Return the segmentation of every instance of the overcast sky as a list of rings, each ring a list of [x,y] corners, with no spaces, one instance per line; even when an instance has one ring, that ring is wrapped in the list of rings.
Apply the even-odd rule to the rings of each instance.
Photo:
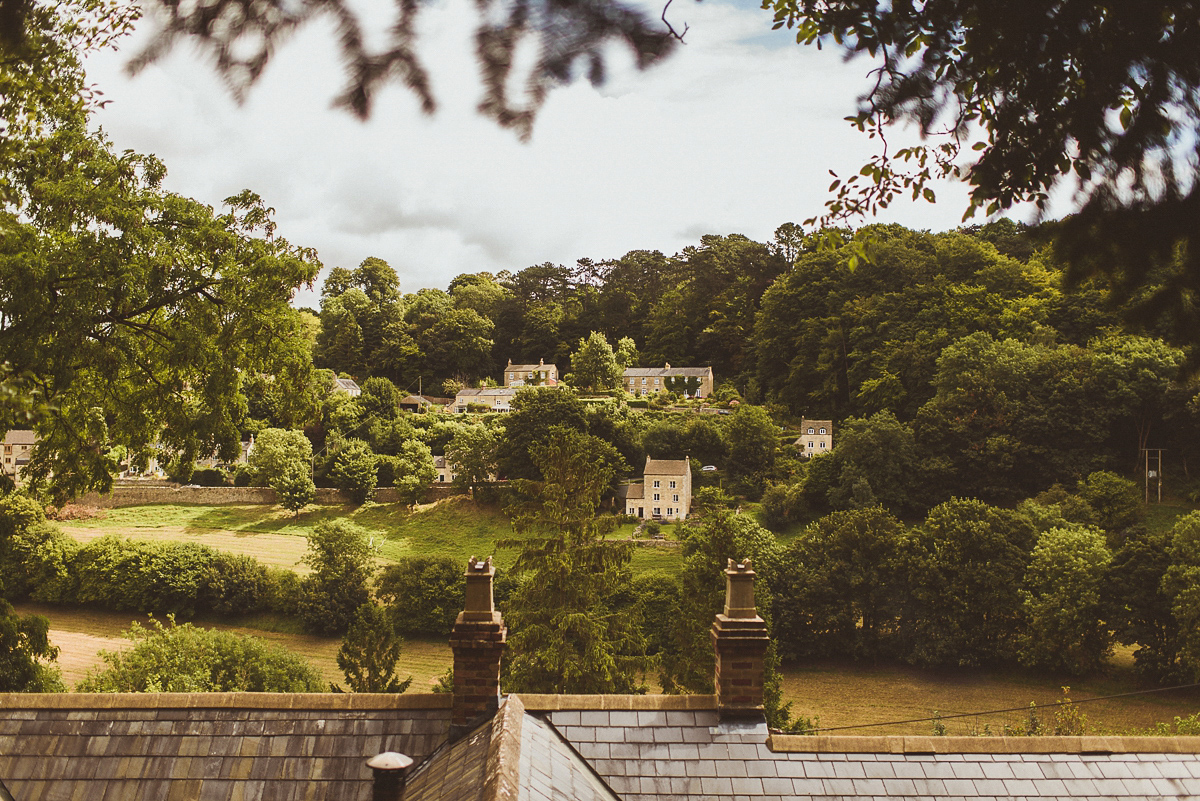
[[[800,222],[822,211],[831,169],[848,176],[871,155],[873,143],[845,122],[865,84],[869,62],[797,45],[788,31],[770,32],[770,15],[753,5],[720,0],[674,4],[670,12],[677,29],[688,23],[687,43],[664,63],[639,73],[621,48],[611,50],[609,82],[597,89],[582,81],[551,93],[528,144],[474,112],[481,90],[471,49],[475,5],[469,0],[431,0],[422,13],[422,49],[440,106],[434,117],[423,116],[411,95],[398,86],[384,91],[367,123],[330,108],[342,81],[329,27],[317,23],[303,30],[280,51],[245,103],[239,106],[203,59],[186,46],[131,79],[122,67],[139,44],[135,36],[120,53],[104,53],[88,61],[89,76],[110,102],[96,117],[117,148],[157,154],[168,166],[167,187],[213,205],[247,187],[276,209],[279,232],[295,244],[316,247],[325,266],[353,267],[370,255],[385,259],[398,271],[403,291],[446,286],[457,273],[522,269],[533,264],[619,257],[631,249],[657,249],[672,255],[704,234],[740,233],[767,242],[781,222]],[[962,186],[943,186],[937,204],[897,203],[883,219],[938,231],[957,226],[966,203]],[[316,292],[299,294],[296,304],[316,306]]]

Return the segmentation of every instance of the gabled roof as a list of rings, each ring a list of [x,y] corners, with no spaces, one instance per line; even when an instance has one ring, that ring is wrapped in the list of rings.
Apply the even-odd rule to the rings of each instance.
[[[520,388],[512,387],[493,387],[476,389],[470,388],[465,388],[459,391],[456,397],[486,397],[513,396],[518,392]]]
[[[373,777],[363,760],[385,750],[401,751],[420,761],[445,740],[449,730],[451,698],[447,695],[214,693],[119,694],[0,694],[0,775],[15,798],[25,801],[57,799],[161,798],[214,799],[257,798],[370,800]]]
[[[462,738],[441,747],[410,774],[403,797],[405,801],[471,801],[475,799],[529,799],[533,801],[620,801],[591,766],[578,755],[552,725],[537,717],[527,714],[519,696],[510,695],[493,718]]]
[[[690,461],[686,459],[678,460],[663,460],[647,458],[644,471],[645,475],[676,475],[681,476],[686,474],[690,469]]]
[[[419,406],[428,405],[448,405],[453,403],[454,399],[434,396],[422,395],[408,395],[398,402],[401,405],[415,405]]]
[[[504,372],[515,371],[532,372],[545,370],[549,368],[557,369],[556,364],[552,363],[526,364],[514,364],[510,362]]]
[[[39,440],[36,434],[33,430],[14,429],[7,431],[4,437],[3,444],[8,445],[34,445]]]
[[[651,377],[655,376],[704,377],[712,375],[712,367],[651,367],[643,368],[631,367],[624,370],[624,377]]]
[[[362,391],[359,386],[353,379],[335,378],[334,379],[334,389],[350,392]]]

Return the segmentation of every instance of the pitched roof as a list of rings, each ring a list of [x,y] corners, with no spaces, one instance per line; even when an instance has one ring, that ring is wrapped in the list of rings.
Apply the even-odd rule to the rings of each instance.
[[[38,438],[35,432],[31,430],[13,429],[6,432],[4,437],[3,444],[10,445],[31,445],[36,444]]]
[[[514,364],[510,362],[504,372],[515,371],[521,371],[525,372],[540,371],[550,368],[557,369],[556,364],[552,363],[528,364]]]
[[[762,720],[722,720],[714,696],[599,696],[509,695],[497,714],[458,740],[449,740],[450,695],[212,693],[208,694],[0,694],[0,775],[15,798],[25,801],[65,798],[255,798],[366,801],[372,794],[371,773],[364,760],[384,750],[404,751],[418,763],[409,775],[404,801],[518,798],[533,801],[676,801],[727,798],[761,801],[886,798],[1192,798],[1200,796],[1200,737],[879,737],[785,736],[770,734]]]
[[[421,760],[447,738],[451,698],[447,695],[213,693],[179,694],[0,694],[0,776],[14,796],[22,801],[65,798],[260,798],[268,785],[270,798],[370,799],[373,779],[363,760],[385,750],[395,750]]]
[[[469,801],[487,798],[521,798],[533,801],[567,799],[575,801],[620,801],[588,763],[583,760],[554,728],[543,720],[527,714],[519,696],[510,695],[495,716],[464,737],[443,746],[414,771],[408,779],[404,795],[405,801]]]
[[[648,475],[652,474],[657,475],[684,475],[690,468],[690,461],[686,459],[678,460],[665,460],[653,459],[647,457],[644,474]]]
[[[624,377],[680,376],[685,377],[705,377],[711,375],[712,367],[651,367],[643,368],[631,367],[624,369]]]
[[[359,385],[352,379],[345,379],[334,377],[334,388],[340,390],[351,392],[356,391],[361,391]]]
[[[506,396],[512,396],[516,394],[520,388],[512,387],[491,387],[477,389],[469,388],[465,388],[459,391],[456,397]]]

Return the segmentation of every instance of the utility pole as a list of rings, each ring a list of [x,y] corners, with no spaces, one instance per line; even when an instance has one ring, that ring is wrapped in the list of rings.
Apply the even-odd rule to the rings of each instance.
[[[1148,506],[1150,499],[1150,483],[1153,478],[1156,482],[1157,488],[1157,502],[1161,504],[1162,496],[1162,456],[1164,449],[1155,449],[1143,448],[1144,462],[1144,472],[1145,502]],[[1154,469],[1150,467],[1153,461]]]

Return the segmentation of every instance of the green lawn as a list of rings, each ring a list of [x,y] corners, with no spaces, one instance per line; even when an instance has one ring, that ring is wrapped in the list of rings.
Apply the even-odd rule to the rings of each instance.
[[[382,561],[391,562],[405,556],[445,556],[464,562],[471,556],[493,556],[498,566],[507,567],[515,560],[516,551],[497,547],[497,543],[514,536],[507,516],[496,507],[478,505],[459,495],[411,510],[396,504],[370,504],[363,506],[316,506],[296,516],[276,506],[255,505],[233,506],[152,505],[109,509],[101,517],[60,523],[62,530],[83,542],[110,533],[134,538],[205,543],[222,550],[249,555],[271,565],[303,570],[298,563],[306,549],[306,536],[322,519],[347,518],[365,527],[379,542]],[[678,549],[637,548],[632,566],[635,572],[660,569],[679,570]],[[635,526],[626,523],[611,536],[627,540]],[[667,536],[674,536],[674,527],[665,526]]]

